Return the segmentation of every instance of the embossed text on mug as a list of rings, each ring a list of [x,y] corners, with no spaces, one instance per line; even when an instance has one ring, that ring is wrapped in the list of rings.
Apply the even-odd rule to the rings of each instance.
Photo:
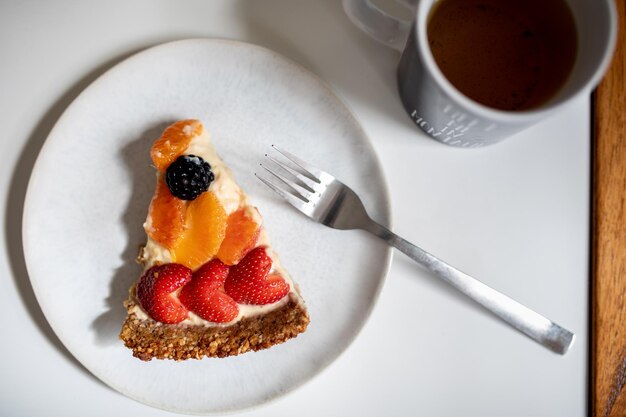
[[[470,118],[468,114],[455,109],[450,105],[446,105],[442,112],[448,116],[448,120],[441,129],[437,129],[434,127],[414,109],[410,115],[414,122],[428,134],[433,137],[438,139],[443,142],[452,145],[464,147],[480,147],[484,145],[482,142],[477,142],[475,139],[471,141],[465,141],[464,137],[472,131],[479,127],[479,119],[474,117]],[[489,125],[481,129],[484,132],[489,132],[497,126],[491,122]]]

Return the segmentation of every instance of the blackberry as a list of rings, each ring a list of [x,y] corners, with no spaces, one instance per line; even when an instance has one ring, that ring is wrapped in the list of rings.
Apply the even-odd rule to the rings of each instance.
[[[201,157],[193,155],[184,155],[177,158],[166,170],[166,182],[172,194],[178,198],[185,200],[194,200],[202,193],[208,190],[210,184],[214,179],[214,175],[211,170],[211,166]]]

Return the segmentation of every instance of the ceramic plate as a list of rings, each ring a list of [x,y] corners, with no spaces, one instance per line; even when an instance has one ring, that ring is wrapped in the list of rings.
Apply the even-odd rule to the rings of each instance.
[[[336,231],[312,222],[278,198],[253,176],[273,143],[336,175],[360,194],[373,218],[389,224],[390,209],[381,167],[371,145],[356,119],[323,82],[296,64],[265,48],[232,41],[200,39],[174,42],[150,48],[118,64],[87,88],[67,109],[49,135],[34,168],[26,198],[23,229],[25,256],[32,285],[48,322],[71,353],[98,378],[125,395],[152,406],[176,412],[206,414],[249,408],[287,393],[313,377],[345,350],[365,323],[381,287],[392,256],[387,246],[360,231]],[[285,266],[299,284],[310,311],[311,323],[306,333],[273,349],[230,358],[180,362],[154,360],[146,363],[132,357],[117,336],[126,312],[121,304],[142,269],[133,261],[145,237],[142,226],[154,187],[154,173],[148,153],[152,142],[169,123],[182,118],[200,118],[212,136],[216,148],[264,216],[266,228]]]

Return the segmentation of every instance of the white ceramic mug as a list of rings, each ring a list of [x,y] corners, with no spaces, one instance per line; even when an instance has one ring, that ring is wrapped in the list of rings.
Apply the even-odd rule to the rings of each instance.
[[[612,0],[565,0],[573,13],[578,36],[578,49],[575,64],[566,82],[556,95],[543,105],[535,109],[522,111],[503,111],[488,107],[472,100],[455,88],[446,78],[436,64],[429,46],[426,32],[428,15],[436,0],[404,0],[405,4],[413,8],[415,17],[412,22],[400,20],[386,13],[368,0],[343,0],[344,9],[353,23],[377,40],[402,52],[398,70],[398,85],[400,97],[407,112],[416,125],[433,138],[449,145],[463,147],[480,147],[498,142],[545,118],[566,105],[581,94],[588,95],[598,83],[609,65],[616,41],[617,21],[615,6]]]

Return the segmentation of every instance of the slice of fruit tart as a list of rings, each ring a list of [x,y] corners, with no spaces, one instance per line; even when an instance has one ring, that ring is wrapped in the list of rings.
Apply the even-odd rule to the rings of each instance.
[[[156,171],[156,188],[144,226],[148,241],[141,249],[138,259],[145,271],[130,290],[125,304],[128,314],[119,336],[138,359],[147,361],[153,358],[183,360],[191,358],[224,357],[267,348],[286,341],[305,331],[309,322],[306,307],[297,287],[281,264],[269,241],[258,210],[250,204],[246,195],[233,179],[233,175],[217,154],[202,123],[197,120],[182,120],[170,125],[154,143],[150,152]]]

